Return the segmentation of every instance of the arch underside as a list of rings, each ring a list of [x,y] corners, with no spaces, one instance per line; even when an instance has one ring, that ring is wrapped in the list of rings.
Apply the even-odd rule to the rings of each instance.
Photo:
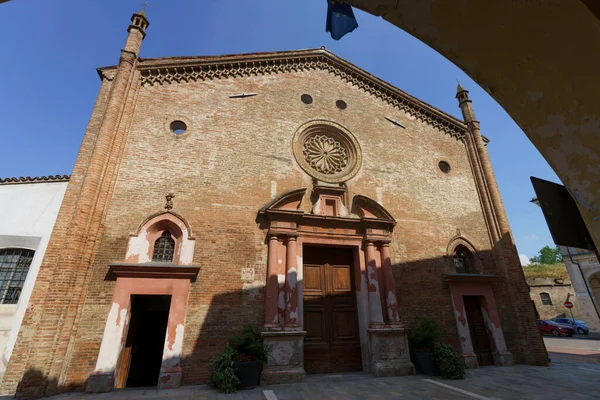
[[[510,2],[495,0],[483,2],[456,0],[436,0],[424,2],[399,2],[395,0],[347,0],[350,4],[374,15],[379,16],[409,33],[439,52],[469,75],[497,101],[517,123],[548,162],[574,197],[596,245],[600,248],[600,181],[596,167],[600,158],[600,111],[597,106],[597,94],[600,90],[600,53],[589,49],[600,48],[600,26],[598,8],[589,1]]]

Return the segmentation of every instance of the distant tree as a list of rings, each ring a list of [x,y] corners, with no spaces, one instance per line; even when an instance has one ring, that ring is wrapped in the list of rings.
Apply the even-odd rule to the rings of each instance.
[[[559,245],[552,248],[549,246],[544,246],[539,252],[537,256],[535,256],[530,259],[531,263],[544,264],[554,264],[559,263],[563,261],[562,254],[561,256]]]

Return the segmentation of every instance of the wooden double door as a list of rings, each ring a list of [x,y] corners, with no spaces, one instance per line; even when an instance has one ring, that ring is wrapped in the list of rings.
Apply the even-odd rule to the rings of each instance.
[[[468,322],[471,339],[474,353],[477,357],[478,363],[480,366],[487,365],[494,365],[494,361],[490,339],[490,335],[486,326],[481,307],[480,297],[476,296],[464,296],[463,299]]]
[[[306,373],[324,373],[358,371],[362,371],[361,351],[358,327],[355,282],[353,270],[353,254],[351,249],[344,248],[305,247],[303,252],[304,306],[304,328],[307,332],[304,341],[304,361]]]

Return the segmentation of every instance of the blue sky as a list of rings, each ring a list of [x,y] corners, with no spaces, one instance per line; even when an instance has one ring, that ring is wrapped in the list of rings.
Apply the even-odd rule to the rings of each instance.
[[[212,55],[325,47],[338,55],[424,101],[456,117],[461,117],[455,97],[457,78],[469,91],[484,135],[491,139],[488,148],[519,252],[532,257],[544,245],[553,245],[540,209],[528,202],[534,195],[529,179],[531,175],[557,182],[558,178],[521,130],[498,104],[458,68],[426,45],[383,20],[355,9],[360,28],[336,42],[325,32],[326,0],[279,1],[273,0],[155,0],[147,10],[150,24],[140,57]],[[95,68],[115,64],[125,40],[130,16],[141,8],[140,1],[120,0],[85,1],[79,0],[14,0],[0,5],[0,95],[0,177],[70,174],[100,85]]]

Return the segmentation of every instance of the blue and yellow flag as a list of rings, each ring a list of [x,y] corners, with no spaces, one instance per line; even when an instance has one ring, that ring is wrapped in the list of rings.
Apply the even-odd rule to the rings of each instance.
[[[342,2],[341,0],[327,0],[328,4],[327,20],[326,25],[326,31],[331,33],[331,37],[335,40],[339,40],[346,34],[352,31],[358,27],[358,25],[351,6]]]

